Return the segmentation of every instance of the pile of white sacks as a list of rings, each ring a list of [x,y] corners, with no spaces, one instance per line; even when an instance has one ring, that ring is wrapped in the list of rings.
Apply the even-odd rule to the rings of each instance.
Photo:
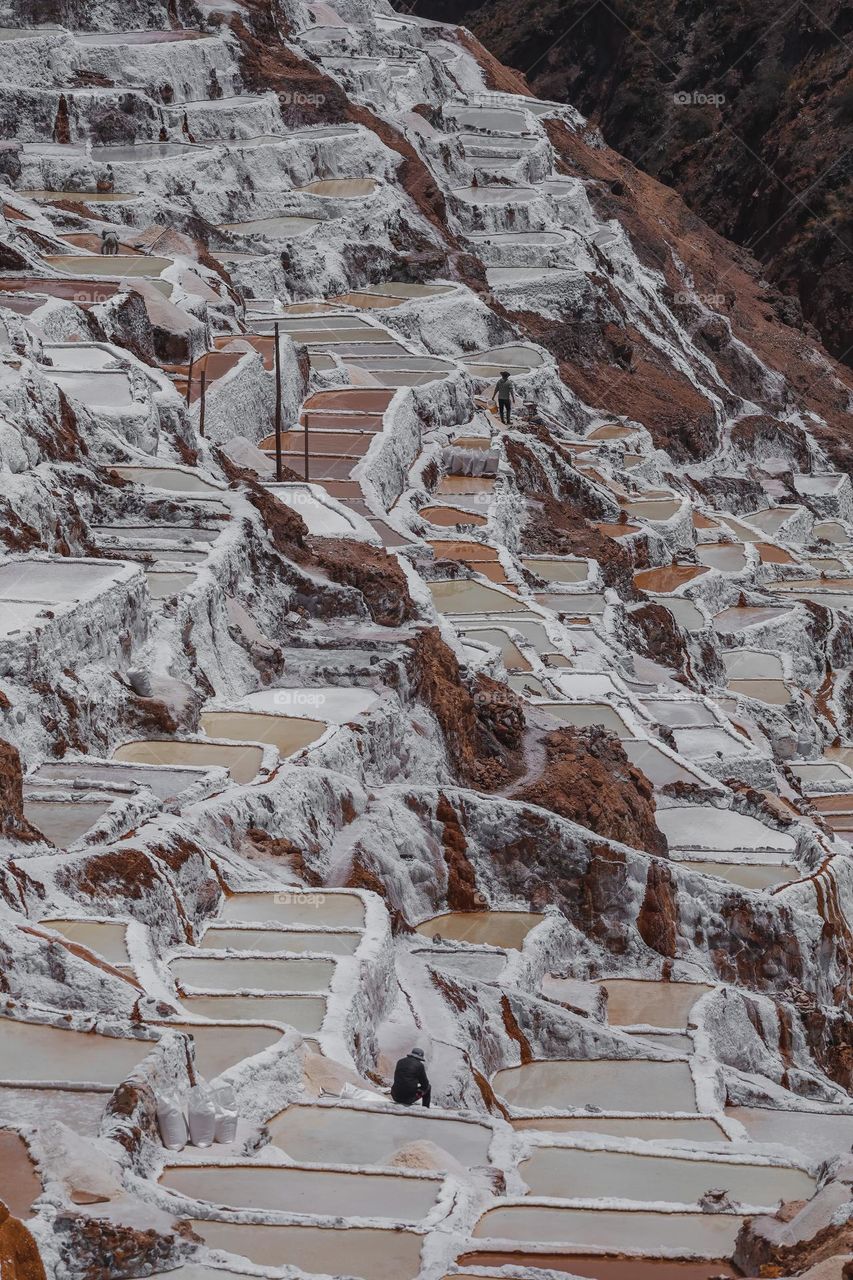
[[[202,1081],[190,1089],[183,1099],[179,1094],[161,1094],[157,1100],[157,1119],[163,1144],[169,1150],[180,1151],[189,1143],[199,1147],[207,1147],[215,1143],[232,1143],[236,1138],[238,1119],[236,1098],[232,1086],[224,1085],[214,1088]]]

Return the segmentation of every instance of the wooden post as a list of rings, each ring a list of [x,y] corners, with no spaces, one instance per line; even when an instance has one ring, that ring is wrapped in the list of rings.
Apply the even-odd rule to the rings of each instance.
[[[199,435],[204,438],[206,397],[206,383],[207,379],[206,368],[206,362],[202,367],[200,381],[200,405],[199,428]]]
[[[191,395],[192,379],[194,364],[194,359],[191,355],[189,364],[187,380],[186,397],[186,404],[189,408]]]
[[[279,339],[279,324],[275,321],[274,328],[274,364],[276,389],[275,412],[275,436],[276,458],[276,480],[280,482],[282,478],[281,418],[282,402],[282,396]]]

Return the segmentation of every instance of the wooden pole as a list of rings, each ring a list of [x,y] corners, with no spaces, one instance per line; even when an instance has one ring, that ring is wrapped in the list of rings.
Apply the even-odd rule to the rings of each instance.
[[[199,435],[204,438],[206,397],[206,383],[207,379],[206,368],[206,362],[202,367],[200,381],[200,406],[199,429]]]
[[[279,324],[275,321],[274,328],[274,364],[276,389],[275,412],[276,479],[280,482],[282,478],[281,418],[282,404],[281,370],[280,365],[279,332]]]
[[[186,394],[186,404],[188,408],[190,404],[194,360],[191,355],[188,371]]]

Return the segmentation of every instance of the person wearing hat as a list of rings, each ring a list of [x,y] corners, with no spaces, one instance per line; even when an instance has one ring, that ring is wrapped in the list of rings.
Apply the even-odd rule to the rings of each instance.
[[[400,1059],[396,1064],[391,1094],[392,1099],[400,1105],[410,1106],[420,1101],[424,1107],[431,1107],[431,1086],[426,1073],[423,1048],[414,1047],[409,1054]]]
[[[508,371],[502,371],[493,391],[492,400],[493,405],[497,399],[501,422],[508,425],[511,420],[511,407],[516,397]]]

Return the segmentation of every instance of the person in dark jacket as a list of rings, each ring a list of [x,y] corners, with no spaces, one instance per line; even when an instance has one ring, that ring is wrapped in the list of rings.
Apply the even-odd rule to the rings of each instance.
[[[399,1060],[396,1065],[391,1093],[392,1099],[400,1105],[410,1106],[420,1101],[424,1107],[431,1107],[431,1087],[425,1068],[423,1048],[414,1047],[409,1054]]]

